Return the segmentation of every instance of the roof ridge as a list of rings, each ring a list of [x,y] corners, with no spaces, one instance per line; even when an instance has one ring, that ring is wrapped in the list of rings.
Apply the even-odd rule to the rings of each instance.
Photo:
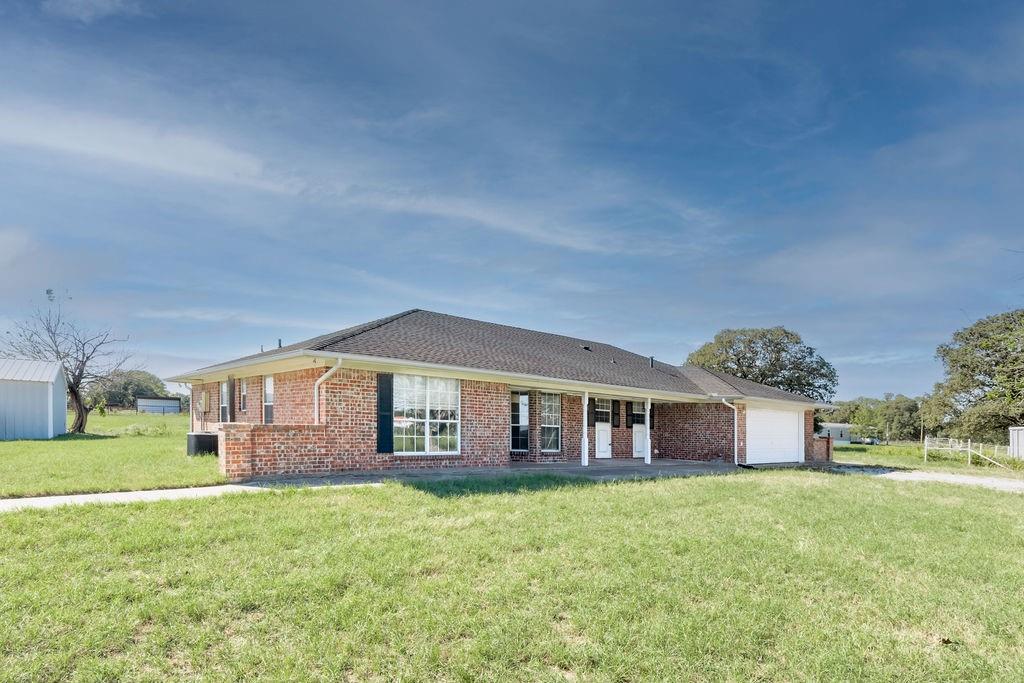
[[[310,350],[322,350],[328,346],[348,340],[372,330],[378,329],[399,319],[417,312],[422,312],[422,309],[411,309],[358,326],[341,331],[342,333],[330,337],[324,341],[317,343],[307,348]]]

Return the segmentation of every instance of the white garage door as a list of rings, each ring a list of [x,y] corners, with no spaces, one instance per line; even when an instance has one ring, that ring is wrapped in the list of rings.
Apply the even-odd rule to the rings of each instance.
[[[748,464],[795,462],[803,460],[802,412],[759,408],[747,408],[747,453],[746,460]]]

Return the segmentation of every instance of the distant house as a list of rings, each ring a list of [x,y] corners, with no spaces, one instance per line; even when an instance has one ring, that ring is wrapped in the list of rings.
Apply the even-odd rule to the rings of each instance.
[[[822,423],[816,435],[820,437],[831,437],[834,445],[848,445],[851,441],[851,437],[850,433],[853,425],[849,423]]]
[[[136,411],[140,413],[165,414],[177,414],[181,412],[181,399],[177,397],[139,396],[136,399]]]
[[[0,440],[33,439],[48,439],[66,432],[67,408],[67,386],[62,366],[56,362],[0,358]]]

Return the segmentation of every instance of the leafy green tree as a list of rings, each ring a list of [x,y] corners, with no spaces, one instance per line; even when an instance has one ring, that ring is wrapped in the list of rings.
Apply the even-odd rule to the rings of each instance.
[[[126,407],[133,406],[138,396],[170,396],[162,380],[154,374],[141,370],[115,371],[102,381],[95,384],[91,387],[88,396],[93,405],[119,406]]]
[[[934,422],[936,409],[942,407],[942,420],[952,435],[1004,443],[1008,437],[1007,427],[1024,424],[1024,308],[980,319],[970,326],[955,332],[951,341],[938,347],[937,354],[945,367],[945,379],[936,386],[929,412]]]
[[[799,334],[779,326],[770,328],[727,329],[717,333],[713,339],[689,355],[687,362],[700,367],[715,370],[822,401],[829,401],[834,395],[838,380],[834,367],[818,354],[815,349],[803,343]]]
[[[855,434],[862,437],[870,436],[881,438],[887,437],[891,440],[915,440],[920,437],[921,423],[920,405],[924,400],[911,398],[901,394],[886,393],[882,398],[861,397],[837,403],[837,409],[826,414],[826,421],[851,423]]]

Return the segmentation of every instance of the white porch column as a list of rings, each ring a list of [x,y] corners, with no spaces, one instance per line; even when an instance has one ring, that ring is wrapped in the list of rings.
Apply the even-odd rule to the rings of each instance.
[[[589,451],[588,428],[588,415],[587,415],[589,400],[589,392],[585,391],[582,396],[582,427],[581,450],[581,466],[585,467],[589,465]]]
[[[645,402],[645,421],[646,443],[644,459],[645,464],[651,464],[651,450],[651,421],[650,417],[651,407],[651,399],[647,398]]]

